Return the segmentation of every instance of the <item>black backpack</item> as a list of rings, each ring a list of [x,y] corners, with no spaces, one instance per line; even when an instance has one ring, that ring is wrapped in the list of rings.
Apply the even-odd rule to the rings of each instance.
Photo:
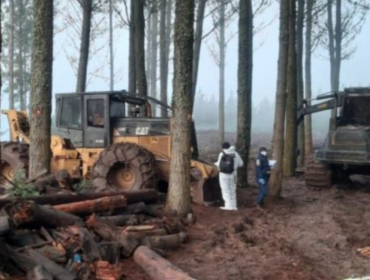
[[[220,172],[228,174],[232,174],[234,170],[234,161],[235,155],[233,154],[226,154],[224,151],[220,161],[220,167],[219,165]]]

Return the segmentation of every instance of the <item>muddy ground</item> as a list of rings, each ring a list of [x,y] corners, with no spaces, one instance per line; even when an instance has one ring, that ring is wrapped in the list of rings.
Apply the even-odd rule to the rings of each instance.
[[[223,211],[216,207],[193,205],[193,210],[196,215],[196,222],[189,231],[190,239],[178,249],[169,252],[166,258],[198,280],[259,280],[266,279],[283,280],[287,279],[302,280],[325,280],[344,279],[349,277],[370,275],[370,258],[363,257],[357,252],[358,248],[370,246],[370,183],[359,184],[351,188],[344,186],[321,190],[306,187],[302,178],[292,178],[284,182],[281,200],[268,209],[261,211],[255,207],[257,188],[253,182],[253,170],[251,169],[249,181],[251,185],[248,189],[238,189],[238,211]],[[202,154],[210,159],[217,155],[216,133],[208,132],[198,137]],[[128,274],[126,279],[147,279],[144,274],[134,266],[132,262],[125,263]],[[268,145],[269,138],[259,135],[255,143]],[[233,141],[234,134],[226,137]]]

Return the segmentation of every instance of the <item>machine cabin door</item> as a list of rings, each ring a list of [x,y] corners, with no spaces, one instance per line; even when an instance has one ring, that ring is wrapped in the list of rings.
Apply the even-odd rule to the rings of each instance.
[[[84,112],[85,116],[84,121],[84,147],[89,148],[104,148],[110,144],[110,127],[109,96],[106,94],[99,95],[84,95]]]

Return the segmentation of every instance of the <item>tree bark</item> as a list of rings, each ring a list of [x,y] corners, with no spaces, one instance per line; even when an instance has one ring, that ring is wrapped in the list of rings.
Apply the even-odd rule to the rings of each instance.
[[[172,279],[181,280],[196,280],[189,276],[184,272],[169,262],[161,257],[149,248],[146,246],[139,246],[135,252],[133,257],[136,264],[144,270],[152,280],[174,280]],[[179,1],[185,1],[181,0]]]
[[[38,204],[43,205],[47,204],[52,205],[57,205],[82,201],[96,199],[104,197],[116,196],[123,195],[127,199],[127,203],[130,204],[141,202],[154,203],[158,198],[158,191],[147,189],[149,190],[127,191],[108,192],[92,193],[87,193],[73,194],[75,193],[67,194],[59,194],[47,195],[31,197],[27,197],[27,200],[32,201]],[[0,199],[0,209],[6,205],[11,203],[14,201],[9,198],[7,199]]]
[[[151,41],[151,58],[150,65],[151,63],[150,74],[150,94],[153,98],[157,98],[157,73],[158,41],[158,5],[157,0],[154,0],[152,5],[153,5],[152,15],[151,16],[152,20]],[[156,113],[156,107],[152,107],[152,113],[155,117]]]
[[[166,86],[168,86],[169,64],[170,59],[171,43],[172,42],[171,37],[173,28],[172,25],[172,18],[173,4],[173,0],[166,0],[168,1],[167,6],[166,26],[166,69],[167,75],[166,77],[167,81]],[[166,96],[166,103],[168,103],[168,99]],[[168,97],[168,93],[167,91],[167,95]]]
[[[146,29],[146,51],[145,55],[146,55],[145,61],[146,65],[146,72],[147,82],[150,86],[151,80],[151,60],[152,52],[151,54],[152,32],[152,11],[151,4],[148,4],[147,7],[148,15]],[[149,86],[149,95],[150,93],[151,88]]]
[[[305,99],[308,100],[307,106],[311,106],[312,90],[311,65],[312,47],[312,24],[313,0],[306,0],[307,4],[307,16],[306,23],[305,58]],[[312,118],[310,114],[305,116],[305,156],[308,157],[312,155],[313,151],[312,152],[313,147],[312,140]]]
[[[110,53],[110,90],[113,91],[114,87],[114,60],[113,41],[113,9],[112,4],[113,6],[113,1],[109,1],[109,33],[110,37],[109,41]]]
[[[276,161],[275,167],[272,169],[269,185],[269,199],[280,197],[282,183],[282,179],[284,152],[284,142],[285,120],[286,97],[287,75],[288,52],[289,32],[289,17],[288,13],[289,9],[289,0],[282,0],[280,4],[280,14],[279,37],[279,47],[278,70],[277,88],[276,97],[275,114],[273,138],[273,154]]]
[[[136,6],[132,0],[130,7],[130,13],[129,34],[129,72],[128,83],[129,93],[134,94],[136,94],[137,85],[136,78],[136,67],[135,46],[135,36],[136,31],[135,22],[135,6]]]
[[[10,226],[8,217],[4,216],[0,216],[0,236],[1,236],[9,232],[10,230]]]
[[[171,137],[172,157],[170,165],[170,174],[169,187],[166,205],[166,210],[176,216],[184,216],[190,212],[190,181],[191,131],[192,83],[192,71],[194,32],[193,28],[194,14],[194,0],[176,0],[175,36],[174,43],[175,48],[174,69],[173,96],[173,119],[171,133]]]
[[[97,199],[71,203],[64,204],[53,206],[54,209],[64,212],[76,215],[84,215],[96,213],[100,212],[111,211],[118,209],[123,208],[127,205],[127,200],[121,195],[119,196],[104,197]]]
[[[9,63],[8,67],[9,69],[9,109],[14,109],[14,57],[14,19],[15,15],[14,0],[9,0],[10,10],[9,32],[9,55],[8,53]]]
[[[167,0],[160,0],[160,100],[165,103],[167,103],[167,95],[168,73],[168,57],[166,51],[167,53],[167,44],[166,39],[167,41],[166,30],[166,16]],[[167,111],[164,107],[161,110],[161,117],[167,117]]]
[[[31,128],[30,135],[30,150],[29,155],[30,159],[29,172],[29,176],[33,177],[40,173],[43,169],[50,170],[50,165],[51,151],[50,147],[51,139],[50,135],[51,131],[51,108],[52,86],[53,43],[53,0],[48,1],[40,0],[35,0],[33,8],[34,13],[33,30],[33,37],[31,83],[31,109],[30,124]]]
[[[248,184],[247,179],[247,174],[250,148],[251,130],[251,116],[252,104],[251,100],[252,92],[252,80],[253,58],[253,19],[252,2],[249,0],[240,0],[239,9],[239,39],[238,52],[239,56],[238,61],[238,102],[237,125],[237,149],[244,163],[243,168],[238,173],[238,185],[245,188]]]
[[[30,280],[53,280],[53,278],[52,274],[41,265],[37,265],[31,270],[27,273],[27,279]]]
[[[13,205],[8,205],[5,207],[5,211],[11,220],[13,225],[17,227],[21,225],[29,225],[34,224],[38,226],[40,225],[52,227],[62,227],[72,225],[77,225],[82,226],[84,221],[80,218],[71,214],[59,211],[47,206],[42,206],[30,201],[23,201],[25,202],[20,202]]]
[[[205,8],[207,1],[208,0],[199,0],[198,2],[198,6],[196,18],[196,27],[194,40],[193,53],[193,60],[192,87],[192,91],[191,110],[193,111],[195,97],[196,91],[198,72],[199,68],[200,57],[201,47],[203,32],[203,26],[204,20]]]
[[[283,168],[284,176],[289,177],[293,176],[296,167],[297,139],[297,77],[296,73],[297,69],[296,38],[296,19],[295,0],[290,0],[289,5],[289,37],[288,58],[287,81],[287,88],[286,111],[286,130],[284,146],[284,166]]]
[[[297,104],[301,105],[304,98],[304,92],[303,71],[303,36],[304,14],[304,10],[305,0],[298,0],[297,28],[297,94]],[[297,167],[304,167],[305,155],[305,130],[304,121],[299,124],[298,129],[298,144],[299,154],[297,160]]]
[[[19,96],[20,102],[20,110],[26,110],[26,94],[24,90],[24,71],[25,73],[24,64],[24,46],[23,39],[24,33],[23,28],[24,20],[23,15],[24,17],[24,9],[23,5],[24,5],[22,0],[18,0],[18,7],[19,11],[18,22],[18,44],[19,48],[18,67],[19,71],[18,76]]]
[[[80,53],[78,70],[77,77],[77,81],[76,92],[85,92],[86,88],[87,70],[88,67],[89,53],[90,38],[91,26],[92,6],[93,0],[82,0],[80,2],[82,7],[83,13],[83,17],[81,37]]]
[[[142,96],[148,96],[147,89],[147,84],[145,68],[145,31],[144,8],[144,0],[137,0],[132,2],[135,6],[134,10],[135,14],[135,54],[136,74],[138,94]]]
[[[336,15],[335,36],[335,59],[334,78],[334,82],[335,88],[338,92],[339,89],[340,81],[340,72],[342,56],[342,36],[343,32],[342,25],[342,14],[341,10],[342,2],[341,0],[336,0]]]
[[[225,109],[224,111],[225,105],[225,54],[226,50],[225,33],[225,5],[223,1],[219,1],[220,11],[219,19],[220,23],[220,30],[219,49],[220,53],[219,74],[219,140],[220,144],[224,141],[225,129]]]

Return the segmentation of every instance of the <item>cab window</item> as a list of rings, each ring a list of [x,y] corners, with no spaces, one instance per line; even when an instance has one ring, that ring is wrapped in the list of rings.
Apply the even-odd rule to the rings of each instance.
[[[104,128],[105,113],[104,106],[104,99],[91,99],[87,100],[87,122],[88,126]]]

